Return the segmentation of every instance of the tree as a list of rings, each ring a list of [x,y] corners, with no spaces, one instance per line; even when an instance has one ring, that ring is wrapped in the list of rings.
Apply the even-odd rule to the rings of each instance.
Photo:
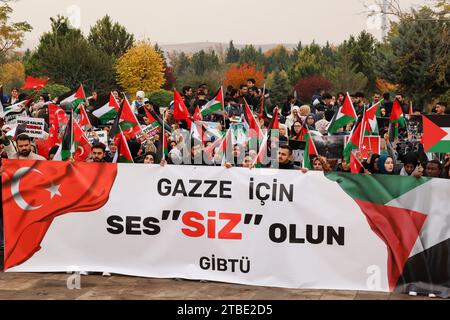
[[[231,40],[229,46],[229,47],[226,52],[226,56],[225,61],[227,63],[235,63],[239,61],[240,55],[239,50],[234,47],[233,40]]]
[[[146,96],[152,104],[162,107],[166,107],[170,105],[170,103],[173,99],[173,93],[172,91],[164,90],[159,90],[148,94]]]
[[[362,91],[366,88],[368,80],[366,76],[362,73],[356,71],[356,66],[353,66],[352,59],[352,55],[349,50],[349,49],[345,47],[341,47],[337,54],[337,59],[336,66],[328,72],[328,77],[333,84],[333,88],[334,92],[353,92]]]
[[[291,58],[290,53],[285,46],[280,45],[270,50],[265,53],[266,61],[265,65],[266,67],[265,71],[269,73],[275,71],[288,70],[291,64]]]
[[[164,76],[165,82],[163,86],[163,89],[168,90],[172,90],[174,86],[176,79],[175,74],[174,76],[173,68],[168,66],[165,66]]]
[[[239,63],[242,64],[255,64],[258,69],[262,68],[264,66],[265,62],[265,57],[260,48],[257,51],[253,45],[246,45],[245,47],[240,50],[240,54]]]
[[[173,67],[175,76],[178,77],[183,76],[187,71],[190,65],[190,60],[186,53],[182,52],[180,53],[176,52],[172,52],[168,54],[170,61],[171,66]]]
[[[31,25],[26,22],[9,23],[10,15],[13,11],[11,7],[7,3],[3,2],[0,6],[0,63],[4,62],[4,60],[8,55],[13,50],[22,46],[25,33],[30,32],[32,29]]]
[[[117,23],[113,23],[109,15],[105,15],[102,19],[97,21],[95,25],[91,27],[89,36],[88,37],[89,42],[95,47],[100,50],[115,57],[118,57],[122,55],[133,45],[134,41],[134,35],[128,33],[125,27],[116,22]]]
[[[7,93],[13,88],[19,88],[24,85],[25,75],[25,69],[23,63],[19,61],[14,61],[16,62],[12,62],[4,64],[0,68],[0,83],[4,86],[3,88]]]
[[[412,15],[401,19],[398,24],[393,26],[385,44],[378,45],[374,59],[378,76],[383,79],[400,85],[400,90],[414,100],[414,104],[424,107],[434,98],[446,92],[450,86],[450,35],[447,21],[440,18],[440,14],[427,7],[422,7],[419,11],[412,11]]]
[[[161,56],[150,43],[144,42],[139,42],[118,59],[116,64],[117,78],[119,84],[129,93],[134,93],[140,90],[147,92],[152,92],[160,89],[165,82],[164,75],[164,67],[163,60]]]
[[[251,78],[255,79],[257,86],[261,85],[262,81],[264,77],[264,73],[263,70],[258,70],[255,65],[242,64],[238,66],[231,66],[226,72],[224,85],[226,86],[231,85],[237,88],[242,84],[246,84],[247,79]]]
[[[270,89],[270,93],[271,101],[274,105],[279,105],[280,107],[282,103],[285,102],[287,95],[291,92],[293,88],[290,84],[288,76],[286,71],[282,70],[283,71],[275,71],[270,74],[267,78],[266,86]]]
[[[192,56],[191,63],[191,67],[195,74],[200,76],[205,74],[207,72],[215,69],[219,67],[219,59],[217,55],[214,50],[213,50],[209,52],[208,53],[203,50],[200,50],[200,51],[196,53]]]
[[[326,68],[326,59],[319,45],[312,43],[312,44],[303,48],[299,53],[296,61],[293,65],[289,70],[288,73],[291,83],[295,83],[299,80],[309,76],[322,74]]]
[[[299,80],[295,86],[295,90],[303,101],[310,101],[312,97],[317,91],[319,89],[323,89],[328,92],[332,87],[332,83],[327,79],[319,75],[313,75],[300,80]]]
[[[65,86],[60,84],[52,83],[53,84],[48,84],[42,89],[42,93],[50,94],[52,98],[53,97],[59,97],[71,92],[71,89]]]
[[[47,77],[51,78],[53,82],[59,83],[74,90],[82,83],[87,91],[94,90],[108,91],[116,85],[114,78],[114,71],[113,67],[114,59],[109,55],[93,47],[83,36],[79,29],[70,28],[67,17],[58,16],[55,18],[51,18],[51,31],[45,33],[41,36],[39,44],[36,50],[25,61],[26,73],[38,77]]]
[[[371,92],[375,89],[375,83],[376,77],[374,68],[373,57],[375,54],[375,49],[376,41],[374,37],[369,33],[363,30],[357,37],[351,36],[348,41],[344,41],[344,42],[341,46],[343,50],[347,50],[351,55],[351,60],[352,64],[355,68],[355,71],[361,73],[366,76],[368,80],[366,89]]]

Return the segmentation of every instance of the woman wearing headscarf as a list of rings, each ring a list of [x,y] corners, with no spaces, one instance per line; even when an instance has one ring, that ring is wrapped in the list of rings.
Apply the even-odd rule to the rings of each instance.
[[[300,109],[298,106],[294,106],[291,111],[290,115],[286,117],[285,125],[289,128],[291,128],[295,121],[300,121]]]
[[[381,155],[378,159],[377,161],[378,169],[379,174],[383,174],[392,175],[394,174],[394,162],[392,158],[390,156],[386,155]]]
[[[315,127],[316,119],[315,114],[311,113],[306,117],[305,122],[307,123],[305,124],[309,130],[316,130],[316,125]]]

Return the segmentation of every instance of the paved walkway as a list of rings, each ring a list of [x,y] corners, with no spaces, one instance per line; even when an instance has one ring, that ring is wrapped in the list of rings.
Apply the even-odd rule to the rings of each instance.
[[[142,278],[112,275],[111,277],[103,277],[99,275],[93,275],[81,276],[80,284],[81,288],[72,290],[68,289],[67,282],[69,274],[59,273],[8,273],[0,272],[0,300],[17,300],[26,299],[39,300],[50,299],[111,300],[203,300],[331,300],[423,300],[428,298],[394,294],[353,291],[309,290],[270,288],[211,282],[202,283],[198,281]]]

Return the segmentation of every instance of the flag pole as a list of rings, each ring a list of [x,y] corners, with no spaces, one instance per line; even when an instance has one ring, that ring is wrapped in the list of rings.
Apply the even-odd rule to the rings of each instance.
[[[165,148],[164,142],[165,136],[165,113],[162,118],[163,118],[162,129],[162,159],[163,161],[167,160],[165,158],[165,152],[164,148]],[[167,113],[167,110],[166,111]]]

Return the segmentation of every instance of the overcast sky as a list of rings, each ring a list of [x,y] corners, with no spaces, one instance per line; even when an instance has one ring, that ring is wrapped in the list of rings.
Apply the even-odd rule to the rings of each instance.
[[[95,0],[20,0],[12,4],[14,12],[12,17],[14,21],[28,21],[35,29],[26,36],[26,48],[36,45],[41,34],[50,28],[50,17],[60,14],[71,16],[75,24],[79,24],[82,31],[87,34],[91,25],[107,13],[115,20],[123,25],[139,39],[148,38],[153,42],[164,44],[195,42],[227,42],[232,39],[238,44],[248,44],[296,43],[300,40],[304,43],[316,42],[323,43],[328,40],[332,43],[340,43],[352,34],[356,34],[365,29],[380,37],[380,30],[367,28],[367,18],[361,13],[364,9],[363,3],[371,4],[375,0],[226,0],[135,0],[117,1]],[[428,0],[400,0],[403,7],[406,8],[412,5],[425,4]]]

